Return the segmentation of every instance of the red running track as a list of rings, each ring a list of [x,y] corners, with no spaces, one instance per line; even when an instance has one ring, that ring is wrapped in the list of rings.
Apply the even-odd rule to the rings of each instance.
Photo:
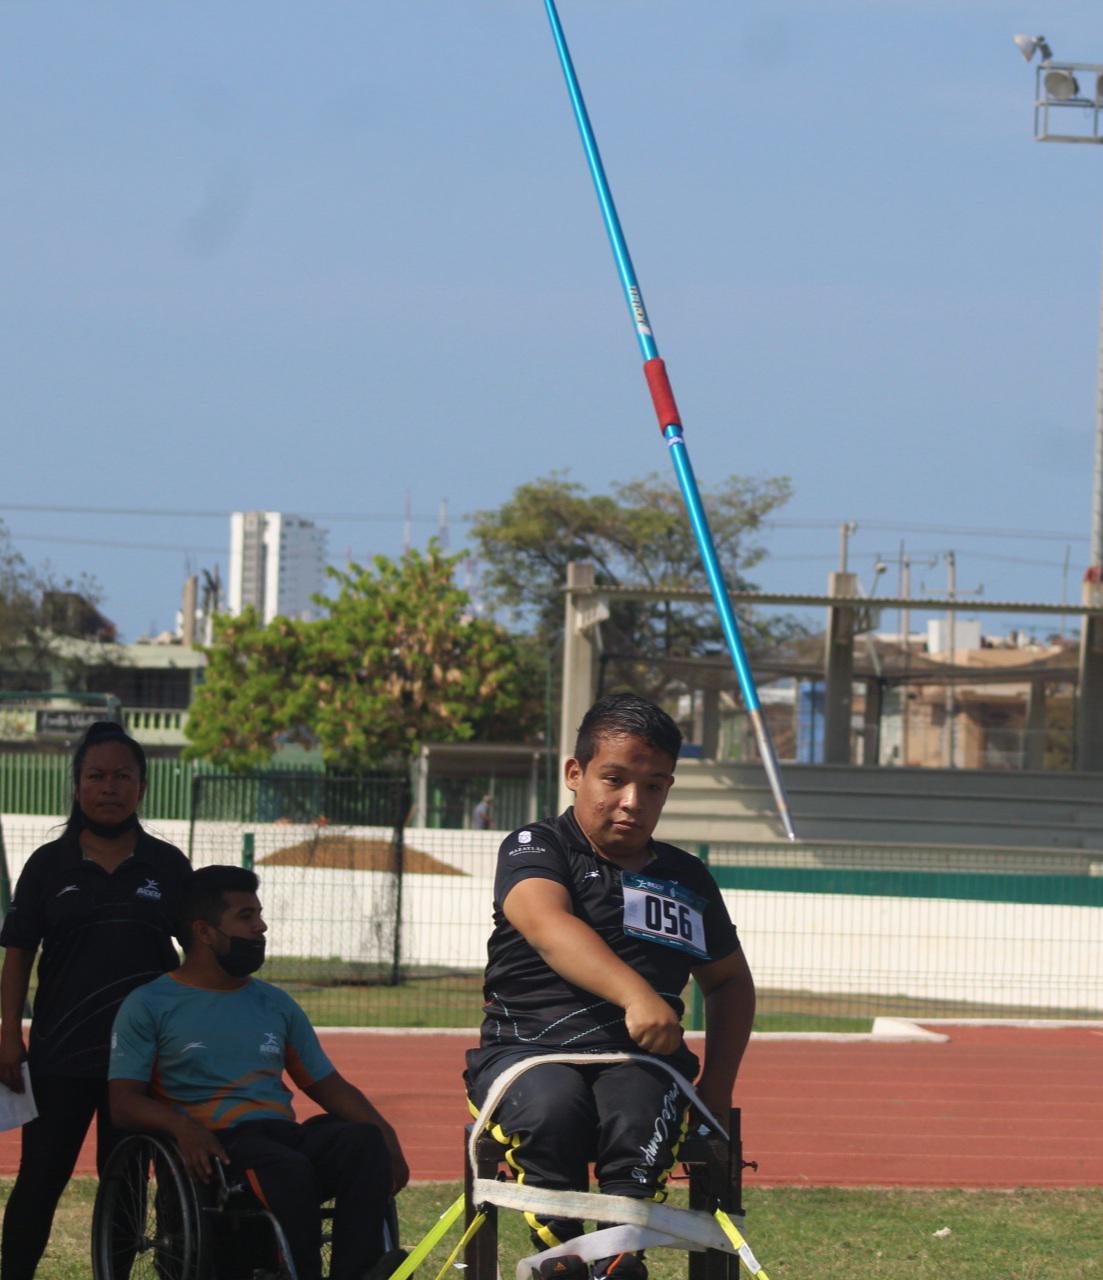
[[[742,1110],[746,1157],[758,1161],[759,1172],[747,1174],[749,1185],[867,1185],[991,1187],[1103,1185],[1103,1031],[1087,1027],[1042,1029],[983,1026],[939,1027],[951,1036],[947,1043],[903,1043],[753,1040],[735,1094]],[[472,1042],[466,1036],[359,1033],[323,1034],[325,1046],[339,1070],[363,1088],[398,1128],[415,1180],[457,1179],[461,1176],[462,1129],[468,1118],[460,1080],[464,1051]],[[18,1162],[18,1135],[0,1133],[0,1174],[13,1174]],[[94,1172],[93,1146],[87,1142],[77,1171]],[[317,1109],[301,1096],[296,1103],[300,1118]]]

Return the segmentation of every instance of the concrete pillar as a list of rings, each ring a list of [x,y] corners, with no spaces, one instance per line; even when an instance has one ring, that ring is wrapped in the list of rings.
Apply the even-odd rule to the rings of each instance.
[[[196,619],[198,584],[198,576],[193,574],[188,576],[185,581],[182,605],[182,645],[186,648],[193,647],[196,637]]]
[[[1079,771],[1103,771],[1103,616],[1082,615],[1082,621],[1077,702],[1077,742],[1076,765]],[[1082,603],[1091,606],[1103,605],[1103,584],[1092,570],[1082,585]]]
[[[532,823],[536,822],[540,816],[538,809],[538,794],[541,760],[541,754],[533,752],[531,762],[528,787],[527,822]]]
[[[832,606],[828,611],[825,651],[825,695],[824,762],[831,764],[850,764],[850,743],[854,649],[854,633],[855,611],[848,607]],[[837,597],[858,597],[858,576],[848,572],[831,572],[828,581],[828,594]]]
[[[695,734],[700,745],[703,758],[713,760],[717,759],[719,747],[719,713],[720,693],[718,688],[706,688],[700,691],[700,698],[695,717]]]
[[[877,766],[880,762],[880,751],[883,698],[883,685],[880,680],[873,679],[865,681],[865,701],[863,723],[863,766]]]
[[[1023,755],[1023,765],[1025,769],[1040,770],[1045,768],[1045,761],[1046,686],[1042,680],[1034,680],[1029,686],[1026,709]]]
[[[594,700],[597,668],[597,626],[609,613],[604,602],[591,596],[580,599],[576,593],[592,589],[595,582],[595,567],[590,563],[570,562],[567,567],[563,648],[563,664],[559,744],[559,780],[561,809],[573,802],[573,795],[564,786],[563,773],[565,763],[572,755],[579,724]]]

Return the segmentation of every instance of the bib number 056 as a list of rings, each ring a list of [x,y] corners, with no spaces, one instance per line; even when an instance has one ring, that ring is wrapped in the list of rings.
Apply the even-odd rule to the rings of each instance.
[[[648,929],[673,937],[679,937],[687,941],[693,941],[693,931],[691,914],[688,906],[652,895],[645,895],[644,900],[645,923]]]

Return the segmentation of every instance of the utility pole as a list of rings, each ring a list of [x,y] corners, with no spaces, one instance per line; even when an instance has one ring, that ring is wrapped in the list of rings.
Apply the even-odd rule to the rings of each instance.
[[[899,624],[903,653],[904,679],[900,686],[901,692],[901,765],[906,766],[908,761],[909,741],[909,718],[910,700],[907,680],[910,652],[909,640],[910,630],[910,611],[906,604],[901,607]],[[904,601],[910,600],[910,584],[911,558],[905,554],[905,544],[901,539],[899,555],[899,596]]]
[[[948,677],[945,694],[947,759],[947,768],[955,768],[955,721],[956,709],[953,680]],[[953,667],[956,661],[956,612],[952,607],[947,614],[948,627],[949,665]],[[956,554],[951,550],[945,555],[948,577],[948,598],[952,603],[956,598]]]

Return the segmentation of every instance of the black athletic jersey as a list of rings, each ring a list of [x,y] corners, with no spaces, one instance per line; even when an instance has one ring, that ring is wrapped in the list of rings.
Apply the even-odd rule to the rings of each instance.
[[[544,1049],[560,1051],[640,1051],[627,1032],[622,1009],[565,980],[549,966],[505,917],[501,906],[512,887],[526,878],[547,878],[563,885],[570,895],[573,913],[595,930],[618,957],[639,973],[682,1016],[685,1008],[681,996],[693,968],[726,957],[740,946],[717,884],[699,859],[669,844],[651,841],[652,862],[634,874],[597,855],[577,825],[572,808],[557,818],[541,821],[511,834],[500,847],[495,880],[493,921],[484,986],[484,1019],[481,1032],[481,1049]]]
[[[172,941],[183,890],[192,868],[182,851],[141,831],[133,854],[111,874],[83,855],[77,839],[66,836],[40,847],[29,858],[19,878],[13,900],[0,931],[0,946],[41,951],[29,1049],[31,1063],[41,1074],[106,1078],[112,1024],[120,1003],[131,990],[178,966],[178,956]]]

